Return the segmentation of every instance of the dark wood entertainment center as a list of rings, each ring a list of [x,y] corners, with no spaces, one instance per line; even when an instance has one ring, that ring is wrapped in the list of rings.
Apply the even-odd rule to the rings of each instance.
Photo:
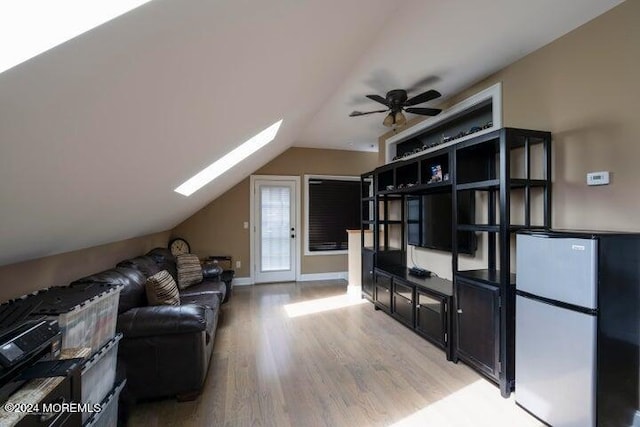
[[[515,275],[512,271],[513,232],[526,228],[551,228],[551,136],[550,132],[510,128],[493,129],[464,138],[459,143],[436,145],[429,141],[449,130],[471,125],[469,120],[485,120],[477,109],[423,131],[396,146],[397,154],[411,153],[410,158],[391,162],[361,176],[362,200],[362,295],[374,303],[375,308],[385,312],[444,350],[448,361],[463,361],[500,386],[502,396],[508,397],[514,387],[515,293]],[[436,192],[451,192],[452,281],[434,276],[423,278],[410,275],[407,268],[407,196],[429,195]],[[458,237],[461,232],[474,233],[478,238],[480,254],[474,257],[484,263],[485,268],[469,270],[462,267],[460,260],[469,257],[460,253]],[[475,200],[475,222],[462,224],[458,216],[459,198],[462,192],[471,192]],[[365,246],[364,230],[374,230],[372,246]],[[442,172],[442,180],[433,181],[433,167]],[[481,114],[487,107],[480,104]]]

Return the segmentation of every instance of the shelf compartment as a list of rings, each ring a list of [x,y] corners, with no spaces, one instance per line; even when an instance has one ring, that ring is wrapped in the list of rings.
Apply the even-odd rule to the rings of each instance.
[[[499,177],[498,173],[499,167],[499,138],[482,144],[479,144],[457,149],[456,152],[456,178],[458,185],[482,182],[484,181],[497,180]]]
[[[376,253],[376,268],[386,270],[391,268],[395,268],[401,265],[405,265],[406,259],[405,261],[404,251],[398,247],[393,249],[385,250],[378,250]]]
[[[500,286],[500,270],[479,269],[475,270],[458,271],[455,276],[460,279],[472,282],[480,283],[498,287]],[[516,274],[510,273],[509,276],[509,286],[515,286],[516,280]]]
[[[417,160],[415,161],[404,162],[396,167],[395,173],[396,173],[395,187],[398,189],[412,188],[408,185],[414,186],[419,183],[419,163]]]
[[[382,192],[387,191],[387,187],[391,187],[395,188],[395,169],[391,168],[377,173],[377,191],[378,193]]]
[[[527,130],[514,128],[507,128],[508,135],[511,140],[511,147],[523,147],[527,138],[529,141],[529,146],[537,146],[544,144],[545,140],[551,137],[551,133],[546,131]]]
[[[450,170],[450,160],[449,151],[442,154],[420,160],[420,167],[421,171],[420,182],[423,185],[435,185],[444,182],[450,182],[449,174]]]

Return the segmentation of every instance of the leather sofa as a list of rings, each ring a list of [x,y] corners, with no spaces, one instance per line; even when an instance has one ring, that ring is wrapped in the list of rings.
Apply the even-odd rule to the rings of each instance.
[[[147,306],[145,287],[146,278],[165,269],[177,280],[176,260],[166,248],[156,248],[145,255],[120,262],[115,268],[76,280],[70,286],[122,286],[119,300],[117,330],[123,334],[118,351],[118,362],[125,366],[127,381],[127,394],[134,400],[175,396],[180,400],[192,400],[199,394],[207,373],[212,352],[220,311],[220,306],[226,295],[227,287],[218,280],[209,278],[180,292],[181,306]]]

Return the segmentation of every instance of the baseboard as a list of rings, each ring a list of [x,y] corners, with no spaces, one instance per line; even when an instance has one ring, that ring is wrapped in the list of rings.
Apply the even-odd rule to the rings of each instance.
[[[297,281],[302,282],[310,281],[333,280],[347,280],[348,276],[348,272],[344,271],[345,272],[336,272],[318,273],[302,274],[298,277]],[[241,286],[254,285],[255,283],[252,277],[235,277],[232,282],[234,286]]]
[[[336,280],[338,279],[347,280],[348,272],[344,271],[345,272],[336,272],[318,273],[302,274],[298,277],[297,281],[302,282],[308,281],[331,280]]]
[[[253,279],[250,277],[238,277],[233,279],[232,284],[235,286],[242,286],[253,285],[254,283]]]

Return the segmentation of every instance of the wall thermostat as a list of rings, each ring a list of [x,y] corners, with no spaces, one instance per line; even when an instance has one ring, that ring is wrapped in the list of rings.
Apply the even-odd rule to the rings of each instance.
[[[597,172],[592,172],[587,174],[587,185],[592,186],[602,185],[606,185],[610,183],[610,175],[609,171],[601,171]]]

